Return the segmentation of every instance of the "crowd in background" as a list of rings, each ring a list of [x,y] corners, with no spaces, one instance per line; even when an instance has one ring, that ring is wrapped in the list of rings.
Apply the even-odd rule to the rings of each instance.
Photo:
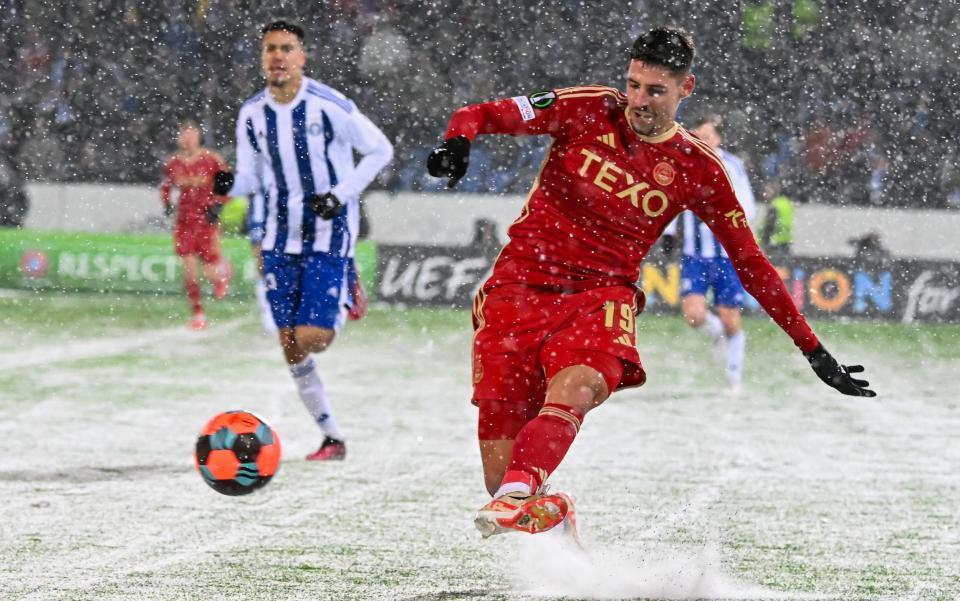
[[[279,16],[295,20],[307,28],[308,74],[350,96],[389,135],[397,150],[395,162],[377,185],[392,191],[438,190],[443,184],[427,175],[423,166],[426,153],[439,140],[451,111],[463,104],[570,85],[601,84],[622,87],[629,46],[639,33],[659,24],[678,24],[693,34],[699,53],[696,95],[681,108],[681,121],[705,111],[721,114],[728,148],[746,158],[757,188],[774,180],[797,201],[929,208],[960,207],[960,148],[956,134],[960,121],[960,9],[950,0],[750,0],[710,3],[681,0],[514,2],[503,0],[339,0],[267,3],[250,0],[66,0],[55,3],[0,0],[0,26],[6,34],[0,52],[0,186],[7,180],[157,183],[164,158],[173,150],[177,122],[194,117],[205,127],[207,143],[231,156],[236,112],[243,101],[264,86],[259,67],[259,26]],[[495,138],[476,143],[465,192],[522,193],[529,187],[546,149],[543,138]]]

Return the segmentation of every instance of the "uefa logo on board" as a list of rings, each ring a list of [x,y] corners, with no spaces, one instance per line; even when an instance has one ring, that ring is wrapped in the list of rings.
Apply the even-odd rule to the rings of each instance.
[[[37,250],[26,250],[22,255],[20,261],[20,270],[23,275],[29,278],[40,278],[46,275],[49,268],[49,260],[47,256],[44,252]]]

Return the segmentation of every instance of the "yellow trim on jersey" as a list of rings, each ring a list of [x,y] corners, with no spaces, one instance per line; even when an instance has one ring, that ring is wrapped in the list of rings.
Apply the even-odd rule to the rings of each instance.
[[[483,313],[483,309],[486,299],[486,295],[481,286],[474,298],[473,307],[473,314],[477,321],[477,325],[472,336],[471,347],[471,379],[475,381],[476,376],[475,372],[476,366],[476,339],[481,330],[486,326],[486,321]]]
[[[703,151],[706,156],[714,160],[719,166],[726,179],[731,191],[736,199],[736,192],[728,172],[722,160],[717,153],[704,142],[683,128],[678,129],[681,137]]]
[[[572,86],[574,87],[563,88],[555,90],[555,93],[559,96],[571,93],[579,92],[598,91],[607,91],[615,93],[619,93],[618,89],[608,86]]]
[[[538,170],[537,175],[527,196],[520,215],[511,225],[520,223],[529,216],[529,203],[535,191],[539,188],[541,175],[548,161],[549,161],[552,150],[554,140],[552,137],[544,157],[544,158]]]
[[[675,122],[665,133],[655,136],[646,136],[635,131],[630,126],[630,130],[639,138],[645,142],[653,144],[661,143],[668,140],[674,136],[680,128],[678,123]],[[628,108],[624,107],[624,114],[628,121],[629,126],[629,117],[627,113]]]
[[[564,100],[576,98],[593,98],[607,96],[611,96],[618,99],[620,98],[614,95],[609,92],[593,92],[591,93],[581,93],[569,94],[562,96],[558,96],[558,100]]]
[[[477,319],[478,325],[477,330],[481,329],[485,324],[485,319],[482,312],[483,310],[483,305],[486,299],[486,295],[482,288],[477,293],[474,299],[473,306],[473,316]]]
[[[527,196],[520,216],[511,225],[522,222],[530,213],[528,207],[531,199],[533,195],[539,187],[541,175],[551,155],[553,143],[552,138],[533,184]],[[477,294],[474,299],[474,304],[473,313],[477,320],[477,326],[473,337],[474,343],[478,333],[486,326],[486,321],[483,315],[483,306],[487,297],[483,291],[483,289],[489,278],[480,286]],[[495,266],[506,246],[505,244],[498,253],[493,263]]]

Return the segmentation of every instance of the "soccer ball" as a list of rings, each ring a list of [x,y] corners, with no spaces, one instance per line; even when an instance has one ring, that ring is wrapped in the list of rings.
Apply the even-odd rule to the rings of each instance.
[[[245,495],[265,486],[277,471],[281,456],[281,444],[278,435],[266,422],[254,414],[243,410],[235,410],[221,413],[212,418],[203,428],[196,442],[194,459],[197,468],[206,483],[217,492],[230,496]]]

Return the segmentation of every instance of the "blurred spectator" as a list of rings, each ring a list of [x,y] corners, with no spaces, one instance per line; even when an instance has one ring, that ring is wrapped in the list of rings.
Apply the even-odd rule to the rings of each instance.
[[[363,106],[379,106],[378,122],[397,147],[397,164],[378,184],[393,190],[433,189],[422,168],[422,149],[431,149],[451,107],[476,100],[581,84],[622,85],[622,61],[628,44],[647,24],[674,23],[691,30],[701,50],[697,92],[691,103],[727,108],[725,115],[743,114],[737,153],[780,181],[797,202],[866,203],[882,206],[946,207],[958,188],[943,178],[942,157],[953,152],[960,108],[960,62],[956,52],[960,18],[956,3],[945,0],[879,0],[868,4],[828,0],[750,0],[712,5],[692,0],[638,0],[591,3],[507,3],[500,0],[333,0],[322,3],[283,4],[282,16],[301,21],[314,33],[307,41],[314,76],[345,92]],[[277,15],[271,5],[253,0],[119,0],[7,1],[0,15],[5,35],[0,47],[0,100],[25,102],[36,116],[15,156],[6,148],[5,160],[33,180],[151,182],[162,156],[151,140],[167,139],[183,116],[197,116],[213,135],[206,143],[222,149],[233,146],[233,117],[240,103],[258,89],[257,40],[248,33]],[[522,193],[530,171],[537,172],[544,141],[534,140],[526,153],[506,152],[506,146],[488,145],[482,171],[468,184],[475,192]],[[623,49],[608,43],[622,39]]]
[[[793,208],[792,203],[788,197],[782,193],[780,184],[774,180],[770,180],[764,185],[763,198],[768,204],[760,230],[760,244],[767,256],[776,264],[784,261],[792,254],[793,226]]]

